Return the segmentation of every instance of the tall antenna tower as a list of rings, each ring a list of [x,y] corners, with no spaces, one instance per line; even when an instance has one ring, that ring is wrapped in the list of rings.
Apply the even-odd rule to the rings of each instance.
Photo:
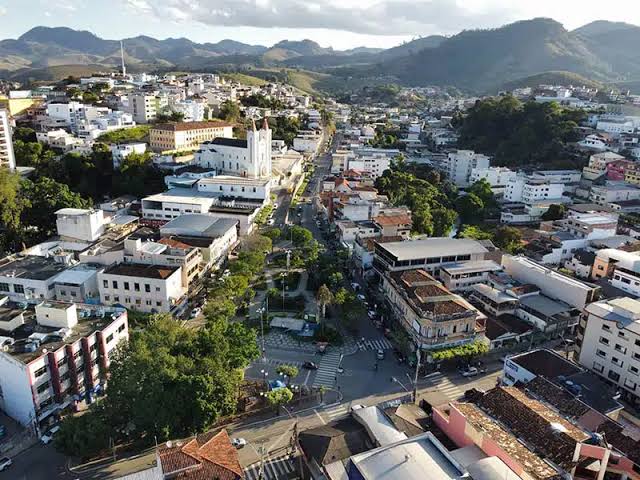
[[[123,78],[125,75],[126,77],[126,69],[124,57],[123,41],[121,39],[120,43],[121,51],[121,68]]]

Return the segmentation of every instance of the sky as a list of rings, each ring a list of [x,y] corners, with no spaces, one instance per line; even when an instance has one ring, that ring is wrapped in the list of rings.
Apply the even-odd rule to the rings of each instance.
[[[0,0],[0,38],[16,38],[34,26],[63,26],[90,31],[105,39],[116,39],[145,35],[161,39],[172,37],[185,37],[197,42],[215,42],[227,38],[248,43],[270,46],[283,39],[294,40],[311,39],[323,46],[344,49],[362,46],[388,48],[417,37],[435,34],[452,35],[464,29],[493,28],[515,21],[537,17],[550,17],[562,23],[568,29],[573,29],[595,20],[623,21],[640,25],[640,0],[608,0],[604,9],[602,0]]]

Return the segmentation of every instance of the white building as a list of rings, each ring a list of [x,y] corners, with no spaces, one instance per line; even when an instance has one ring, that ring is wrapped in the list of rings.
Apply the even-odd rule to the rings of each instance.
[[[314,131],[300,131],[294,139],[293,144],[293,149],[297,151],[309,154],[313,154],[316,153],[319,147],[322,136]]]
[[[15,170],[16,167],[15,158],[12,141],[11,128],[9,121],[9,115],[8,110],[0,109],[0,167],[7,167],[11,170]]]
[[[450,180],[458,187],[468,187],[470,183],[472,171],[475,169],[488,169],[490,165],[489,157],[482,154],[478,154],[470,150],[459,150],[448,154],[446,165],[446,171]]]
[[[63,256],[59,257],[46,257],[30,255],[14,255],[0,259],[0,295],[5,295],[14,301],[35,303],[44,300],[53,298],[55,294],[55,283],[59,274],[67,269],[68,258]]]
[[[43,433],[59,411],[90,398],[98,392],[104,390],[106,375],[113,349],[122,341],[128,339],[127,310],[102,307],[88,308],[79,308],[74,304],[54,302],[46,302],[36,306],[35,317],[28,321],[30,329],[14,329],[11,337],[3,337],[3,348],[0,353],[0,409],[25,427],[32,427]],[[9,305],[0,306],[0,322],[11,314]]]
[[[152,94],[139,92],[129,94],[127,99],[128,105],[128,110],[133,116],[134,121],[137,123],[148,123],[156,118],[157,114],[160,110],[168,105],[168,100],[167,96],[154,93]]]
[[[122,162],[128,156],[133,153],[139,154],[143,154],[146,152],[147,144],[143,142],[139,142],[137,143],[115,144],[111,144],[110,148],[112,155],[114,169],[119,169]]]
[[[102,210],[65,208],[55,212],[57,218],[56,223],[58,235],[66,239],[73,239],[90,242],[96,241],[104,232],[106,222],[104,218]]]
[[[577,143],[578,146],[585,149],[597,151],[606,151],[609,147],[605,141],[599,136],[594,134],[592,134],[587,136],[582,140]]]
[[[622,182],[607,181],[605,185],[592,185],[589,196],[589,200],[594,203],[607,206],[610,204],[622,201],[632,200],[636,200],[640,199],[640,190],[637,186]]]
[[[366,173],[374,179],[382,175],[384,171],[389,169],[392,160],[400,154],[400,151],[396,149],[359,148],[358,148],[353,151],[354,156],[347,156],[348,166],[345,170],[353,170]]]
[[[62,121],[66,126],[70,127],[72,131],[77,132],[81,124],[97,120],[104,115],[106,115],[111,111],[107,108],[84,104],[76,101],[70,101],[65,103],[49,103],[46,110],[48,117]]]
[[[623,399],[636,406],[640,406],[640,301],[629,298],[617,298],[593,303],[585,307],[585,315],[580,322],[577,335],[577,345],[579,349],[578,359],[580,364],[599,375],[609,383],[619,387]]]
[[[565,187],[563,183],[552,183],[544,181],[541,182],[523,175],[519,175],[508,182],[504,193],[504,199],[509,202],[519,202],[530,205],[537,202],[555,199],[562,199]]]
[[[506,273],[521,283],[534,285],[546,296],[552,299],[558,300],[578,309],[582,309],[588,304],[595,300],[599,287],[588,284],[541,265],[526,257],[522,256],[502,255],[502,265]]]
[[[231,175],[248,178],[270,178],[272,173],[272,132],[265,118],[263,126],[260,130],[255,129],[255,122],[253,128],[247,131],[247,140],[228,138],[217,138],[201,144],[195,155],[195,163],[204,168],[215,169],[218,175]]]
[[[505,167],[491,167],[479,169],[477,168],[472,169],[469,181],[470,185],[478,181],[483,180],[487,181],[491,187],[491,188],[495,195],[503,194],[509,181],[516,180],[517,172]]]
[[[165,224],[160,228],[160,232],[163,237],[172,239],[199,248],[206,269],[217,266],[225,260],[230,252],[238,244],[239,223],[236,219],[215,217],[210,215],[184,214]]]
[[[110,266],[98,274],[98,285],[101,303],[108,305],[121,305],[134,310],[150,313],[159,312],[170,312],[181,306],[185,300],[186,289],[183,285],[181,266],[163,266],[128,263]]]
[[[583,168],[583,177],[587,180],[594,180],[606,174],[607,172],[607,166],[609,163],[625,159],[625,157],[612,152],[602,152],[590,156],[588,165]]]

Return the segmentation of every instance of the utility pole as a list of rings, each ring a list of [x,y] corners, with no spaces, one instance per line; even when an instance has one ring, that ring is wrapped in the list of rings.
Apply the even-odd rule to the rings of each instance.
[[[416,348],[416,357],[417,357],[415,374],[414,378],[413,387],[413,402],[414,404],[418,401],[417,400],[418,378],[420,366],[421,356],[421,352],[419,347],[417,350]]]

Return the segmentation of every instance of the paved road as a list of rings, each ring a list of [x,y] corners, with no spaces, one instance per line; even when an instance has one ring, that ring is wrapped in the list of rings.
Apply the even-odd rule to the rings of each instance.
[[[65,471],[66,457],[58,452],[50,445],[37,444],[37,445],[13,457],[13,465],[4,472],[0,472],[0,480],[48,480],[55,479],[72,480],[78,478]]]

